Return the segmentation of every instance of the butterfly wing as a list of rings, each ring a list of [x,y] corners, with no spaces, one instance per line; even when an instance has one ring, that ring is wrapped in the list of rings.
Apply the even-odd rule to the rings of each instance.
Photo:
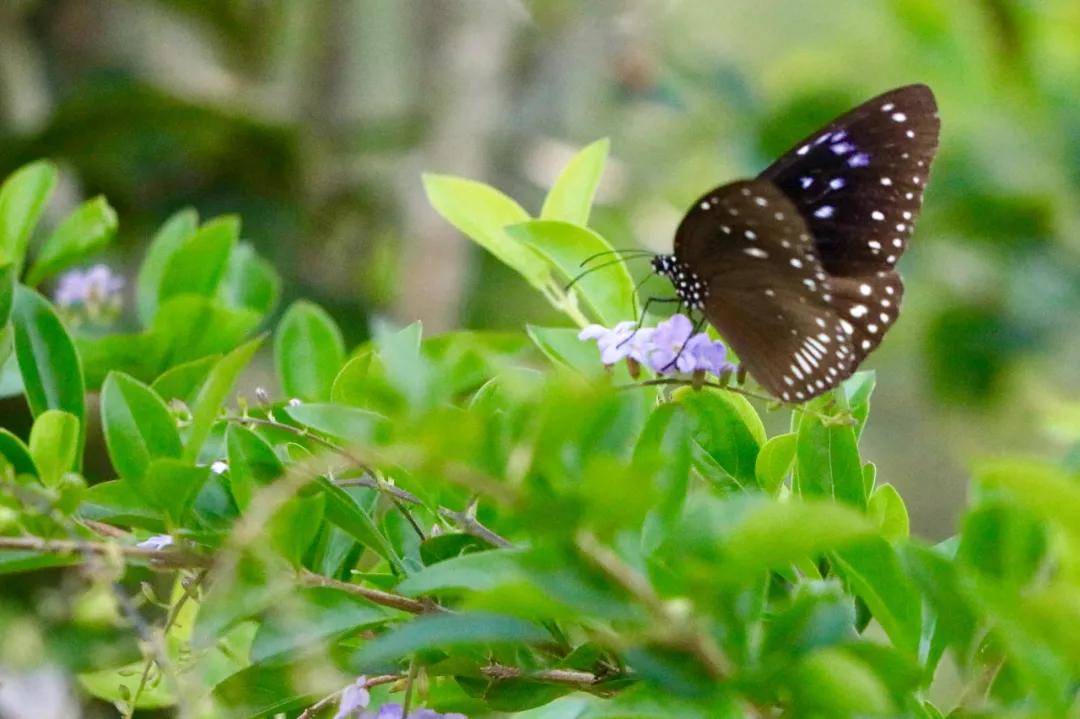
[[[748,180],[719,187],[698,200],[681,223],[675,238],[675,257],[705,282],[708,291],[703,312],[737,354],[756,381],[774,395],[789,401],[803,401],[826,391],[850,375],[855,365],[851,334],[847,333],[832,303],[831,282],[818,257],[807,227],[793,203],[771,182]]]
[[[938,145],[939,121],[934,95],[926,85],[910,85],[887,92],[857,107],[801,141],[758,176],[773,183],[793,202],[807,225],[824,268],[834,279],[835,304],[842,318],[856,328],[854,346],[859,361],[875,348],[896,317],[904,288],[894,266],[906,247],[921,207],[924,187]]]

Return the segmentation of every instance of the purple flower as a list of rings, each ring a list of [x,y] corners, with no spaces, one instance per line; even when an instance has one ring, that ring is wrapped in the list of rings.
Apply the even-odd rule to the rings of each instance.
[[[158,551],[173,545],[174,541],[171,535],[163,534],[152,536],[136,545],[136,547]]]
[[[124,278],[115,274],[105,265],[99,264],[87,270],[71,270],[60,277],[55,294],[56,303],[62,308],[68,308],[75,305],[96,306],[104,306],[116,301],[125,284]]]
[[[587,326],[579,333],[578,338],[583,341],[596,340],[601,353],[601,360],[603,364],[610,366],[625,358],[629,357],[641,362],[645,362],[650,349],[653,330],[648,328],[635,330],[637,323],[630,321],[618,323],[613,329],[608,329],[596,324]]]
[[[370,702],[370,694],[366,685],[368,679],[364,676],[360,676],[354,683],[345,688],[341,695],[338,710],[333,719],[348,719],[361,717],[362,710],[366,708]]]
[[[684,352],[691,354],[694,359],[695,371],[704,371],[719,376],[726,371],[733,371],[736,367],[726,360],[727,348],[722,342],[713,340],[705,333],[700,333],[689,340]]]
[[[609,366],[623,359],[630,358],[660,374],[707,372],[719,376],[735,367],[726,360],[727,349],[723,343],[712,339],[704,332],[694,334],[692,321],[684,315],[674,315],[654,328],[635,329],[636,325],[631,322],[623,322],[610,329],[597,325],[590,325],[579,333],[579,340],[596,340],[601,353],[602,362]]]
[[[366,712],[361,716],[361,719],[406,719],[403,713],[403,705],[396,703],[382,705],[376,713]],[[407,719],[468,719],[464,715],[457,713],[453,713],[441,714],[433,710],[426,708],[418,708],[410,711],[408,715]]]
[[[683,315],[674,315],[657,326],[652,336],[653,348],[649,354],[647,363],[655,371],[663,374],[674,371],[685,372],[693,372],[696,366],[693,356],[686,351],[694,327],[689,318]]]

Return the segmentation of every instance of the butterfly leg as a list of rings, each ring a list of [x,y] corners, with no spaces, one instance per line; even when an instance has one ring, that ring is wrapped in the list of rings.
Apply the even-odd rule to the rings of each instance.
[[[616,347],[620,347],[631,339],[638,331],[642,329],[645,320],[650,306],[654,303],[663,303],[680,302],[680,307],[682,300],[676,297],[670,298],[651,297],[646,300],[641,312],[636,326],[633,332],[626,338],[619,343]]]

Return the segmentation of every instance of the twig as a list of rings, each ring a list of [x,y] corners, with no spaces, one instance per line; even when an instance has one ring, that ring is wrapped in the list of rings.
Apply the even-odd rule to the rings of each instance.
[[[334,703],[348,687],[347,686],[323,698],[303,711],[296,719],[313,719],[321,711]],[[365,689],[379,685],[393,682],[402,679],[402,675],[380,675],[366,679],[363,685]]]
[[[307,587],[326,587],[333,588],[353,594],[379,605],[397,609],[414,614],[424,614],[443,609],[433,602],[424,602],[388,592],[342,581],[314,573],[304,568],[300,574],[300,580]]]
[[[161,631],[162,636],[167,636],[168,632],[175,622],[187,601],[193,597],[192,593],[196,590],[198,586],[207,576],[209,570],[201,570],[192,581],[190,587],[184,585],[181,578],[181,586],[183,593],[171,608]],[[132,715],[133,714],[150,675],[154,660],[153,656],[147,656],[139,682],[129,704]]]
[[[346,458],[359,469],[370,472],[370,467],[360,458],[339,445],[305,429],[272,419],[246,416],[239,417],[233,416],[225,419],[247,424],[266,426],[282,430],[308,439]]]
[[[147,560],[153,568],[168,570],[180,568],[204,568],[209,566],[211,560],[203,555],[181,549],[152,549],[147,547],[129,546],[105,542],[87,542],[76,540],[52,540],[35,537],[0,537],[0,549],[23,550],[39,552],[45,554],[72,554],[79,553],[103,556],[118,554],[131,558]]]
[[[617,386],[616,389],[624,390],[642,387],[668,385],[692,387],[696,389],[706,387],[744,396],[777,405],[788,407],[792,411],[813,416],[823,422],[834,422],[842,418],[847,425],[855,422],[848,411],[848,417],[839,417],[831,416],[807,407],[803,404],[796,404],[728,385],[709,381],[686,380],[674,378],[660,378]]]
[[[481,671],[487,677],[498,680],[526,678],[539,682],[568,685],[585,688],[599,683],[603,678],[590,672],[568,669],[551,669],[532,672],[527,672],[519,668],[498,664],[494,664],[484,667]]]
[[[399,500],[414,505],[421,505],[424,503],[420,499],[413,494],[392,484],[370,477],[358,477],[354,478],[338,479],[333,480],[334,484],[340,487],[359,486],[369,488],[386,493]]]
[[[459,512],[442,507],[438,508],[440,515],[456,523],[465,533],[484,540],[493,546],[507,548],[514,546],[510,541],[502,537],[485,526],[476,519],[476,508],[477,502],[475,498],[463,512]]]
[[[730,661],[708,632],[699,627],[692,626],[684,619],[675,620],[645,577],[628,565],[613,551],[602,543],[591,533],[583,531],[576,536],[575,543],[580,553],[595,566],[600,569],[646,607],[658,622],[668,625],[674,630],[660,636],[667,645],[689,649],[715,679],[723,679],[731,676],[733,669]]]
[[[410,660],[408,676],[406,677],[404,691],[405,695],[402,704],[402,717],[408,718],[412,703],[414,685],[419,671],[419,664],[414,654]]]

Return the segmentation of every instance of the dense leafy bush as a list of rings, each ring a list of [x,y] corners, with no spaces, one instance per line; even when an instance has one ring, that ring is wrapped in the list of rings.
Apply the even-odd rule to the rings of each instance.
[[[76,673],[82,690],[131,714],[171,706],[183,717],[333,716],[345,687],[349,705],[397,703],[474,716],[507,711],[530,717],[819,717],[1064,716],[1077,710],[1080,652],[1080,485],[1073,470],[1038,461],[998,460],[977,466],[970,504],[957,536],[934,546],[909,536],[904,501],[859,450],[875,378],[862,372],[831,395],[799,408],[755,403],[737,389],[633,379],[624,365],[605,370],[574,327],[529,327],[521,334],[455,333],[424,339],[419,326],[377,328],[373,342],[350,350],[327,312],[302,300],[288,308],[268,339],[257,332],[277,303],[275,272],[240,237],[239,221],[180,212],[153,238],[134,285],[137,331],[110,334],[103,319],[116,316],[115,282],[89,273],[70,279],[60,310],[32,288],[108,243],[117,221],[104,199],[88,202],[49,234],[24,272],[28,243],[56,176],[50,164],[36,163],[11,176],[0,191],[0,247],[5,391],[24,394],[34,421],[27,436],[0,429],[0,572],[64,586],[64,602],[38,612],[31,631],[24,626],[31,607],[5,606],[0,625],[38,633],[42,653]],[[632,282],[622,263],[591,275],[568,292],[561,281],[608,242],[587,227],[590,204],[608,148],[597,142],[566,168],[537,219],[493,188],[455,177],[424,178],[431,202],[448,220],[520,274],[579,327],[594,320],[608,325],[633,317]],[[280,387],[237,395],[234,387],[255,353],[271,344]],[[83,448],[104,438],[114,478],[86,486]],[[790,415],[789,430],[768,437],[757,407]]]

